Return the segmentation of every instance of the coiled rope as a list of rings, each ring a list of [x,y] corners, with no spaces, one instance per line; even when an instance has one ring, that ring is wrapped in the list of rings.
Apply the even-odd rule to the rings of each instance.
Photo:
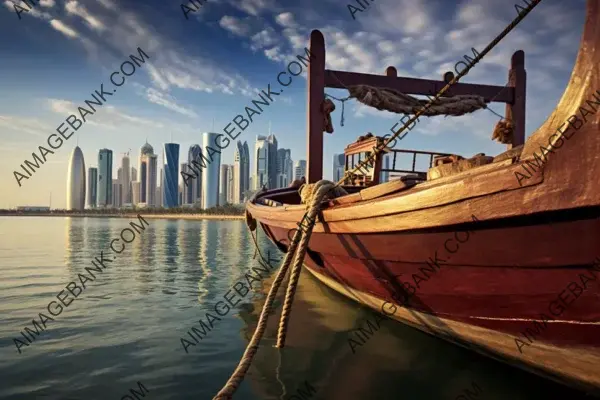
[[[304,216],[291,242],[282,264],[269,292],[259,319],[258,326],[243,355],[236,369],[225,385],[212,400],[231,399],[233,395],[243,380],[258,349],[258,345],[265,331],[267,319],[277,292],[289,268],[293,256],[294,258],[294,269],[299,268],[298,264],[302,264],[307,249],[310,236],[315,223],[315,219],[320,209],[321,203],[329,191],[339,187],[350,176],[362,167],[369,166],[373,159],[409,126],[415,122],[422,114],[456,83],[464,76],[523,19],[529,14],[533,8],[543,0],[529,0],[531,1],[503,31],[457,75],[440,90],[426,105],[422,107],[396,132],[389,138],[373,149],[370,156],[366,158],[353,169],[345,172],[344,176],[334,185],[328,181],[322,180],[316,183],[308,212]],[[292,289],[288,288],[284,310],[287,308],[286,317],[283,323],[283,311],[278,336],[278,347],[285,341],[285,333],[281,334],[282,326],[286,329],[297,282],[297,277]],[[308,215],[312,216],[302,230],[302,224]],[[249,220],[254,220],[250,215]],[[301,247],[297,243],[301,241]]]
[[[426,100],[419,99],[404,93],[391,89],[378,88],[366,85],[356,85],[348,88],[351,98],[355,98],[362,103],[368,106],[373,107],[379,110],[384,110],[404,114],[414,114],[425,105],[428,104]],[[423,112],[422,115],[429,116],[446,115],[459,116],[479,110],[487,107],[485,100],[482,96],[476,95],[458,95],[450,97],[445,97],[440,99],[433,105]]]

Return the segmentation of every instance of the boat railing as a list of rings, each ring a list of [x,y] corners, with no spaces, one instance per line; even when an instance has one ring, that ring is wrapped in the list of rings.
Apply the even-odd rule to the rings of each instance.
[[[418,175],[420,179],[426,180],[427,175],[427,171],[417,170],[416,168],[417,160],[417,156],[429,156],[429,162],[427,168],[428,169],[434,166],[435,158],[438,157],[443,157],[450,156],[453,154],[444,153],[412,150],[400,149],[386,149],[388,160],[391,160],[391,167],[386,167],[385,163],[381,169],[381,172],[394,173],[402,173]],[[400,167],[396,168],[397,158],[400,158],[398,153],[412,155],[412,160],[411,169],[403,169]]]

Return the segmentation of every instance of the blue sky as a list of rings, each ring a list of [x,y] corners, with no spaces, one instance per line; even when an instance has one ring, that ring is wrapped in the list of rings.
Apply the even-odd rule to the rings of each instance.
[[[438,79],[474,47],[480,51],[516,16],[515,1],[495,0],[378,0],[352,18],[345,2],[324,0],[210,0],[186,21],[180,3],[148,0],[142,1],[93,0],[81,1],[43,0],[19,19],[11,1],[4,1],[0,17],[0,125],[0,162],[1,208],[23,205],[46,205],[51,191],[53,208],[66,206],[66,181],[68,158],[78,139],[87,167],[97,165],[97,151],[104,146],[113,150],[120,164],[120,154],[131,149],[132,166],[137,164],[139,149],[147,138],[157,153],[171,139],[182,146],[180,157],[186,157],[190,144],[201,143],[201,132],[213,130],[219,132],[270,83],[275,85],[277,75],[296,54],[303,54],[311,29],[320,29],[325,35],[327,68],[381,74],[391,64],[404,76]],[[577,51],[585,12],[584,1],[545,0],[461,81],[505,85],[512,52],[524,49],[528,74],[527,95],[527,136],[534,132],[554,108],[568,81]],[[485,109],[468,116],[424,118],[396,147],[457,153],[468,157],[480,152],[495,156],[506,148],[490,139],[497,117]],[[48,156],[48,161],[19,188],[13,173],[73,111],[103,84],[109,83],[109,77],[130,54],[136,54],[139,46],[151,57],[85,125],[59,149]],[[292,159],[306,159],[306,81],[304,72],[237,139],[247,140],[252,152],[256,135],[268,134],[269,121],[281,147],[292,148]],[[345,127],[340,126],[341,105],[337,103],[333,118],[335,133],[325,135],[324,177],[331,178],[332,156],[368,130],[378,135],[386,134],[400,116],[359,106],[356,101],[346,102]],[[232,164],[234,145],[223,152],[222,162]],[[340,98],[346,96],[346,91],[327,89],[328,93]],[[491,108],[504,115],[504,104],[494,103]]]

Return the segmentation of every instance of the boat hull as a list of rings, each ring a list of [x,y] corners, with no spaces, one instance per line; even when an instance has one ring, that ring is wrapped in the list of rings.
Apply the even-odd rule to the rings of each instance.
[[[313,232],[304,264],[319,280],[340,293],[385,315],[434,335],[521,366],[551,378],[588,391],[600,387],[600,264],[594,261],[598,256],[597,234],[581,236],[581,232],[600,233],[600,209],[590,208],[579,212],[578,219],[574,219],[574,211],[486,222],[476,221],[455,226],[399,232],[343,234],[339,233]],[[270,239],[283,250],[287,248],[291,234],[288,228],[261,224]]]

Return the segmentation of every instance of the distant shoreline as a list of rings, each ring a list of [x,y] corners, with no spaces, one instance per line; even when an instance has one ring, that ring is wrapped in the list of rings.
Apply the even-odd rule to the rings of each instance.
[[[87,217],[92,218],[137,218],[138,214],[147,219],[174,219],[197,220],[207,219],[208,220],[242,220],[246,217],[243,215],[221,215],[199,214],[144,214],[143,210],[137,211],[139,212],[123,214],[105,214],[67,213],[40,213],[30,212],[18,214],[16,213],[0,213],[0,217],[4,216],[23,217],[74,217],[83,218]]]

